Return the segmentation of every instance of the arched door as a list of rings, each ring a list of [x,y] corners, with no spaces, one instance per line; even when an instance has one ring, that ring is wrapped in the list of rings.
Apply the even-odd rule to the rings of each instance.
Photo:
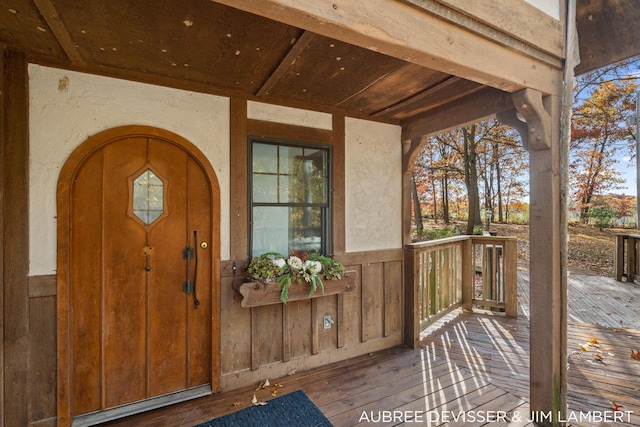
[[[61,173],[58,189],[59,217],[58,339],[58,425],[68,425],[73,421],[92,423],[207,394],[216,388],[219,375],[218,275],[219,267],[219,189],[212,169],[197,149],[185,140],[168,132],[146,127],[125,127],[104,132],[89,139],[70,157]]]

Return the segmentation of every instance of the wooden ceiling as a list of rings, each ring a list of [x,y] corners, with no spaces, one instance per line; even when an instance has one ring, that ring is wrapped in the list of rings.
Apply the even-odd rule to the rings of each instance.
[[[501,94],[498,90],[467,80],[420,66],[210,1],[165,0],[156,2],[123,0],[9,0],[4,2],[0,14],[0,43],[25,51],[32,62],[206,92],[303,107],[307,106],[364,118],[400,123],[444,105],[459,102],[471,96]],[[603,0],[578,0],[583,2],[602,4]],[[630,4],[634,0],[610,0]]]
[[[577,11],[576,16],[579,38],[580,56],[581,62],[576,68],[576,73],[581,74],[640,54],[640,1],[636,0],[577,0]]]
[[[477,92],[481,85],[322,36],[210,1],[171,1],[153,2],[122,0],[92,0],[90,4],[79,0],[22,0],[0,10],[0,42],[26,51],[31,61],[135,79],[216,92],[297,106],[319,106],[331,111],[341,111],[352,115],[397,123],[416,114]]]

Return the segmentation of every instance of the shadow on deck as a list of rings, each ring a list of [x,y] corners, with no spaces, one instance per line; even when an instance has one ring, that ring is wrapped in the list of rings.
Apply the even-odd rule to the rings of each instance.
[[[529,339],[528,272],[522,269],[518,273],[519,301],[519,319],[513,319],[490,313],[464,313],[458,309],[424,331],[421,337],[422,348],[415,350],[396,348],[374,353],[283,378],[269,380],[282,386],[280,395],[302,388],[334,426],[411,424],[418,425],[455,425],[526,426],[529,413]],[[570,426],[595,425],[640,426],[640,360],[631,359],[631,350],[640,351],[640,286],[600,277],[571,275],[569,279],[568,370],[568,416],[584,415],[582,420],[568,419]],[[191,426],[250,406],[255,387],[248,387],[149,412],[111,423],[112,426]],[[620,417],[615,423],[601,421],[597,417],[613,410],[614,403],[620,406]],[[260,390],[256,393],[259,400],[270,400],[270,390]],[[426,422],[414,424],[408,417],[419,415]],[[598,343],[588,343],[594,337]],[[451,417],[462,416],[456,422]]]

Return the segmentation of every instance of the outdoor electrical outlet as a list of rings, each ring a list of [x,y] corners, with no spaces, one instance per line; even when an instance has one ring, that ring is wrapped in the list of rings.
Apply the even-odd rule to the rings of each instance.
[[[331,316],[325,316],[324,319],[324,329],[329,329],[331,328],[334,321]]]

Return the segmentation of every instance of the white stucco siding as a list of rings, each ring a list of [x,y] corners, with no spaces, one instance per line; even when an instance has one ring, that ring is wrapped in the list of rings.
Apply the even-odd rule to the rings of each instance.
[[[308,127],[327,130],[332,130],[333,126],[333,119],[331,114],[268,104],[252,101],[247,102],[247,117],[250,119],[259,120],[291,125]]]
[[[345,187],[346,197],[346,252],[367,251],[402,247],[402,172],[401,168],[402,158],[401,129],[397,126],[347,118],[345,125],[346,179]]]
[[[90,136],[107,129],[119,126],[136,124],[158,127],[175,133],[187,139],[201,150],[213,166],[219,182],[221,193],[221,259],[230,259],[229,239],[229,173],[230,155],[229,98],[214,96],[39,66],[29,65],[30,119],[30,195],[30,275],[53,274],[56,269],[56,188],[60,170],[71,153]]]
[[[524,0],[528,3],[532,5],[541,10],[550,16],[556,19],[560,19],[560,0]]]

